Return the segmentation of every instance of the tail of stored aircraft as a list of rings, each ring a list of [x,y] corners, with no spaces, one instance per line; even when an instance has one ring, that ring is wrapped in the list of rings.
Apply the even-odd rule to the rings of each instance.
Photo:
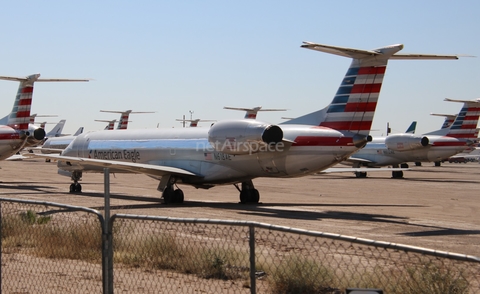
[[[414,134],[416,130],[417,121],[413,121],[410,126],[409,126],[405,132],[405,133],[409,133]]]
[[[403,44],[398,44],[371,50],[364,50],[326,45],[305,42],[301,47],[318,51],[352,58],[353,60],[330,105],[323,109],[291,120],[283,123],[286,124],[303,124],[327,127],[341,131],[369,135],[379,95],[387,64],[389,59],[458,59],[458,57],[453,55],[447,55],[443,56],[437,55],[413,54],[395,54],[399,51],[403,49]]]
[[[148,113],[155,113],[153,112],[133,112],[132,110],[120,111],[114,111],[104,110],[100,110],[100,112],[115,113],[119,113],[121,114],[119,122],[117,128],[117,130],[123,130],[127,129],[129,120],[129,115],[133,113],[133,114]]]
[[[453,115],[454,119],[453,123],[451,123],[449,127],[445,128],[443,125],[440,130],[434,131],[424,135],[434,135],[454,137],[456,138],[470,140],[474,142],[478,141],[478,131],[477,127],[480,115],[480,98],[473,100],[457,100],[446,98],[445,101],[454,102],[460,102],[464,103],[458,115]],[[447,116],[446,122],[449,118]],[[446,116],[448,115],[441,115]]]
[[[40,74],[34,74],[26,77],[20,77],[0,76],[1,81],[2,80],[18,81],[20,83],[11,113],[8,116],[7,125],[21,132],[28,134],[28,130],[30,119],[30,113],[33,91],[35,82],[53,82],[76,81],[88,81],[88,79],[40,79]],[[42,140],[45,136],[45,131],[40,128],[35,130],[33,135],[36,140]]]
[[[79,128],[73,135],[73,136],[77,136],[83,133],[84,127],[79,127]]]
[[[101,122],[106,122],[108,123],[106,127],[105,126],[104,130],[112,130],[114,129],[114,125],[116,121],[116,119],[112,119],[114,120],[96,120],[94,121]]]
[[[480,98],[473,100],[469,101],[461,100],[455,100],[446,98],[445,101],[458,102],[465,102],[461,110],[450,127],[447,136],[466,139],[474,141],[478,141],[478,132],[477,127],[480,115]]]
[[[456,115],[444,114],[431,113],[430,115],[437,116],[441,116],[445,117],[445,119],[442,125],[441,129],[444,129],[450,127],[450,126],[454,121],[456,117]]]
[[[61,120],[56,124],[55,127],[46,134],[47,137],[57,137],[61,135],[66,121],[65,119]]]

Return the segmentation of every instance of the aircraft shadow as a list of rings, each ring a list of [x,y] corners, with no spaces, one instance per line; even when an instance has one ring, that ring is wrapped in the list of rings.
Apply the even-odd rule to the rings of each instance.
[[[399,235],[414,237],[418,237],[448,235],[463,235],[480,234],[480,230],[462,230],[450,228],[407,223],[408,218],[391,215],[367,213],[358,213],[332,210],[322,211],[309,211],[293,209],[288,208],[303,207],[321,208],[326,207],[330,208],[337,207],[371,207],[373,210],[378,207],[408,207],[412,208],[421,207],[426,207],[421,205],[396,205],[374,204],[359,204],[355,203],[347,204],[317,203],[274,203],[242,204],[231,202],[212,202],[190,201],[186,200],[183,204],[164,204],[160,197],[153,197],[135,196],[118,193],[111,193],[111,199],[118,199],[145,202],[149,203],[119,205],[111,206],[112,214],[117,210],[150,209],[148,208],[162,209],[183,208],[188,207],[199,208],[203,207],[230,210],[234,211],[238,214],[247,216],[256,216],[272,218],[294,219],[319,221],[328,219],[393,224],[408,227],[424,228],[426,231],[400,233]],[[29,190],[33,194],[43,193],[48,194],[71,195],[65,191],[46,191],[42,189],[52,189],[52,186],[38,185],[33,185],[29,183],[20,184],[19,182],[10,182],[16,186],[11,186],[4,182],[1,182],[5,185],[0,184],[0,189],[17,190]],[[104,198],[104,192],[85,192],[78,194],[72,194],[78,197],[89,197]],[[71,210],[51,210],[43,214],[51,214]],[[103,210],[104,206],[89,207],[98,210]],[[18,194],[26,195],[26,191],[19,191]],[[423,181],[426,179],[412,179],[412,181]],[[428,179],[428,181],[437,182],[437,180]],[[8,195],[16,194],[9,191]],[[445,182],[445,180],[439,180],[438,182]]]
[[[326,177],[321,178],[321,176],[315,177],[310,180],[322,180],[326,179],[334,181],[335,180],[343,180],[347,179],[363,181],[368,181],[369,179],[373,180],[394,181],[407,181],[416,182],[449,183],[464,183],[479,184],[479,181],[459,179],[444,179],[446,178],[439,179],[425,178],[421,178],[415,177],[417,178],[409,177],[407,173],[404,178],[396,178],[376,176],[372,176],[365,178],[357,178],[353,176],[329,175],[328,178]]]
[[[429,231],[415,232],[407,232],[399,234],[400,235],[416,237],[427,237],[433,236],[454,235],[476,235],[480,234],[480,230],[466,230],[456,229],[446,228],[442,228],[438,230]]]

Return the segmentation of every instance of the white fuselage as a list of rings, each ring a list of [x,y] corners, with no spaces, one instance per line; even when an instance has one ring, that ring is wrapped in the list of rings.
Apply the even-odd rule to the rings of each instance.
[[[444,136],[434,136],[428,135],[429,145],[410,150],[401,151],[389,149],[385,144],[385,138],[375,138],[364,147],[351,156],[352,160],[363,160],[362,165],[367,166],[375,167],[393,165],[393,166],[409,162],[430,162],[441,161],[464,150],[469,147],[465,140]]]
[[[216,151],[208,141],[208,134],[209,128],[163,129],[137,130],[114,130],[90,132],[77,136],[61,155],[66,156],[117,161],[173,167],[180,168],[191,172],[199,176],[190,179],[186,177],[181,179],[184,183],[195,185],[208,185],[233,183],[258,177],[295,177],[317,172],[327,168],[345,159],[359,148],[353,145],[352,136],[348,136],[332,129],[320,127],[301,125],[281,125],[284,141],[272,146],[259,146],[259,150],[248,154],[234,155]],[[104,169],[99,167],[71,164],[60,161],[59,168],[68,171],[100,172]]]
[[[23,147],[25,143],[25,139],[21,139],[18,132],[14,129],[8,126],[2,125],[0,128],[0,160],[3,160],[17,153]]]

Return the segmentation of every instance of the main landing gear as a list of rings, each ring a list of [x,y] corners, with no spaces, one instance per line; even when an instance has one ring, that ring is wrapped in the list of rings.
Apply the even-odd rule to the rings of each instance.
[[[82,191],[82,185],[77,182],[80,181],[82,176],[82,172],[78,171],[73,171],[71,175],[71,179],[75,182],[70,185],[70,189],[69,192],[72,193],[81,193]]]
[[[403,171],[392,171],[392,178],[403,178]],[[399,166],[402,168],[407,168],[410,166],[406,163],[404,163]],[[392,167],[397,168],[398,168],[398,165],[395,165]]]
[[[253,182],[250,180],[241,183],[241,190],[238,186],[238,184],[234,184],[234,185],[240,193],[240,203],[244,204],[249,203],[258,203],[260,198],[259,192],[258,190],[254,188]]]
[[[176,186],[176,179],[173,177],[169,177],[166,187],[165,186],[162,193],[162,197],[164,200],[164,204],[177,203],[183,203],[184,201],[184,195],[183,191]],[[177,189],[174,188],[177,187]]]
[[[355,172],[356,179],[357,178],[366,178],[367,176],[367,172]]]

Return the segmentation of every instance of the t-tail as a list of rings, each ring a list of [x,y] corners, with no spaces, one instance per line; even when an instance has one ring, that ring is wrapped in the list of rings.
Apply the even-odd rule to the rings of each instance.
[[[451,125],[454,121],[457,115],[445,114],[432,113],[429,115],[436,116],[440,116],[445,117],[445,119],[441,127],[441,129],[445,129],[451,126]]]
[[[352,62],[331,103],[324,109],[284,122],[283,124],[301,124],[312,125],[331,128],[343,132],[355,133],[361,135],[368,136],[370,131],[388,61],[390,59],[458,59],[457,55],[437,55],[415,54],[395,54],[404,48],[402,44],[393,45],[371,50],[365,50],[341,47],[304,42],[303,48],[353,58]]]
[[[454,102],[459,102],[464,103],[458,115],[456,115],[454,120],[449,127],[446,128],[442,127],[442,129],[425,134],[427,135],[434,135],[454,137],[455,138],[469,140],[473,142],[473,143],[478,141],[478,129],[477,127],[480,116],[480,98],[472,100],[458,100],[446,98],[445,101]]]
[[[457,100],[446,98],[445,101],[456,102],[463,102],[464,104],[462,108],[452,124],[451,125],[447,134],[447,136],[452,137],[465,139],[473,141],[473,142],[478,141],[478,131],[477,127],[480,115],[480,98],[473,100]]]
[[[150,113],[155,113],[153,112],[133,112],[132,110],[120,111],[100,110],[100,112],[115,113],[120,113],[120,119],[117,128],[117,130],[126,130],[128,126],[129,119],[129,115],[131,114]],[[107,125],[106,130],[107,128],[110,129]]]
[[[1,80],[19,81],[20,83],[11,113],[8,115],[7,124],[8,125],[22,134],[28,136],[30,135],[28,130],[30,121],[30,112],[31,108],[33,91],[35,82],[53,82],[76,81],[90,81],[87,79],[41,79],[39,74],[34,74],[26,77],[22,77],[0,76]],[[34,131],[33,137],[37,140],[42,140],[45,136],[45,130],[39,128]]]

